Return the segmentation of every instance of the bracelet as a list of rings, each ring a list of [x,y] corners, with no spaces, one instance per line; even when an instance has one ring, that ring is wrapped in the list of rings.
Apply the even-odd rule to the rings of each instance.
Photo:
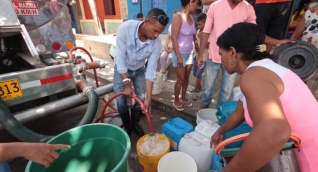
[[[130,81],[130,78],[126,78],[122,80],[123,82],[123,83],[127,81],[131,82]]]

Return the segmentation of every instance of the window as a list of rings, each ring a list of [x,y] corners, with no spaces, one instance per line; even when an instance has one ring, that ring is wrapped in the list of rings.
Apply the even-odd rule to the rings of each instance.
[[[104,2],[104,11],[105,15],[116,15],[115,7],[115,3],[114,0],[103,0]]]

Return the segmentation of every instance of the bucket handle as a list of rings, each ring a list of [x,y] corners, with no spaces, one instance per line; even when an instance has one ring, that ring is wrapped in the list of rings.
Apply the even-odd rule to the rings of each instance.
[[[249,135],[251,133],[245,133],[243,134],[237,135],[233,137],[227,139],[221,142],[215,147],[215,152],[216,150],[217,155],[220,155],[221,148],[222,150],[226,145],[239,141],[246,139]],[[291,138],[294,142],[296,147],[299,147],[301,143],[301,140],[298,135],[294,134],[296,133],[291,133],[290,140]]]

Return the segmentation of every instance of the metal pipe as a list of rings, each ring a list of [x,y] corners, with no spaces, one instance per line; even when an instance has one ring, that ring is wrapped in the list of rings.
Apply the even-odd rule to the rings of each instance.
[[[84,95],[81,93],[76,95],[65,98],[49,103],[43,105],[38,107],[32,108],[22,112],[15,113],[14,116],[20,123],[26,123],[45,116],[59,112],[63,110],[71,108],[82,103],[88,102]],[[95,91],[99,97],[113,92],[113,84],[107,84],[109,85],[102,86],[95,89]],[[0,125],[0,129],[3,129],[2,125]]]

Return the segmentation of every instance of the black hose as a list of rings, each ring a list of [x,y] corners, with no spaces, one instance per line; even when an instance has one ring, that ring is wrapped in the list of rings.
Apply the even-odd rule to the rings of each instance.
[[[86,125],[84,124],[92,123],[93,120],[95,116],[97,111],[99,98],[97,94],[96,93],[93,88],[86,91],[86,96],[88,99],[88,106],[86,111],[85,114],[82,119],[77,126]]]
[[[0,99],[0,124],[11,134],[20,140],[26,142],[46,142],[52,138],[55,136],[49,136],[36,133],[26,127],[19,122],[5,105],[1,98]],[[85,124],[92,123],[93,120],[95,116],[98,106],[98,100],[99,100],[98,96],[94,90],[95,89],[91,89],[87,90],[86,95],[88,99],[88,107],[85,114],[82,119],[77,126],[80,126]]]
[[[32,131],[20,123],[9,110],[5,105],[1,98],[0,99],[0,122],[3,127],[11,134],[20,140],[26,142],[45,142],[51,139],[54,136],[48,136],[36,133]]]

